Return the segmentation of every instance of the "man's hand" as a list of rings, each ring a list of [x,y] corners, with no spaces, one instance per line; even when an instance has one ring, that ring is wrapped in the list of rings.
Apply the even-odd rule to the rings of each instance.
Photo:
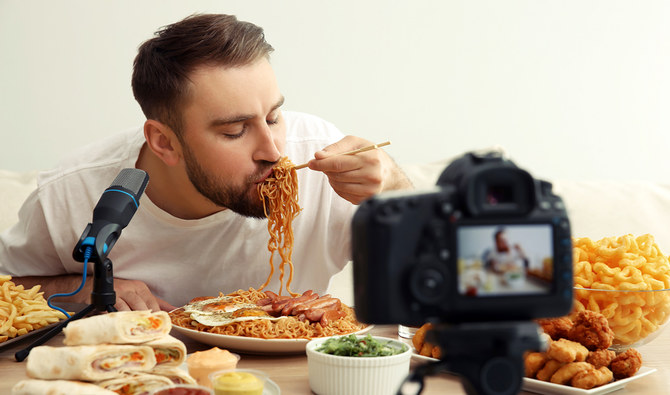
[[[120,311],[129,310],[148,310],[157,311],[161,310],[170,311],[176,307],[163,300],[154,296],[145,283],[140,281],[114,278],[114,289],[116,293],[116,300],[115,308]],[[25,288],[30,288],[36,285],[40,285],[45,297],[58,293],[67,293],[76,289],[81,284],[81,275],[65,275],[61,276],[50,276],[16,277],[12,280],[17,284],[23,284]],[[92,289],[92,281],[87,281],[85,287],[75,295],[67,297],[57,298],[53,301],[80,303],[90,303],[90,296]]]
[[[170,311],[176,307],[163,300],[154,296],[144,282],[137,280],[128,280],[115,278],[114,283],[114,287],[117,299],[115,306],[119,311],[132,310],[148,310],[157,311],[161,310]]]
[[[369,141],[353,136],[348,136],[316,153],[315,158],[308,163],[310,170],[320,171],[328,176],[330,184],[338,195],[352,203],[357,204],[379,192],[396,189],[412,189],[411,183],[400,169],[388,155],[381,149],[370,150],[353,155],[337,155],[344,152],[350,151],[374,144]]]

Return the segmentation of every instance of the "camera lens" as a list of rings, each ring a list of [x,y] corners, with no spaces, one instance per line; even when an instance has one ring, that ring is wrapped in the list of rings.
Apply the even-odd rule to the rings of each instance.
[[[424,304],[431,305],[441,302],[447,294],[448,286],[448,274],[444,265],[434,257],[422,258],[413,268],[410,277],[410,290],[415,299]]]

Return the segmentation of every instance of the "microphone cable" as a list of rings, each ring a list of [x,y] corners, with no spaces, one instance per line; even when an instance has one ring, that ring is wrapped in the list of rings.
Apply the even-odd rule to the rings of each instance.
[[[79,286],[75,291],[68,293],[62,293],[54,294],[48,297],[47,302],[48,306],[63,313],[68,319],[71,318],[68,312],[61,308],[52,304],[52,299],[56,297],[63,297],[72,296],[76,294],[82,290],[86,282],[87,276],[88,267],[88,262],[92,254],[92,246],[87,246],[84,252],[84,267],[82,276],[82,280]]]

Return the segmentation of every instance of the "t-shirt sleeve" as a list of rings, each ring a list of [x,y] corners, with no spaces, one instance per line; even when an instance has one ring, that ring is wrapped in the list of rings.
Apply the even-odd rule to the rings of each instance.
[[[28,197],[19,211],[19,222],[0,234],[0,274],[18,277],[27,276],[37,276],[65,274],[65,270],[56,252],[46,221],[43,208],[37,191],[33,191]]]

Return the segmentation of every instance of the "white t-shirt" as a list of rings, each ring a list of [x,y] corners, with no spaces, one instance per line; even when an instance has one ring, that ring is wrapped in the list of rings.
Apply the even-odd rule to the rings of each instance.
[[[227,210],[196,220],[185,220],[174,217],[156,206],[146,195],[142,195],[139,208],[108,256],[113,263],[114,277],[144,281],[154,294],[174,305],[183,305],[192,297],[225,293],[262,285],[270,274],[267,220],[247,218]],[[27,199],[19,213],[19,223],[0,235],[0,273],[16,276],[58,275],[82,272],[83,263],[73,260],[72,252],[86,225],[92,221],[92,211],[101,195],[122,169],[134,167],[144,140],[141,128],[110,137],[80,150],[54,170],[42,173],[38,176],[38,187]],[[302,292],[310,289],[322,294],[326,289],[331,276],[341,270],[350,258],[351,219],[356,207],[336,194],[323,173],[304,169],[298,171],[300,213],[293,222],[294,238],[293,263],[295,268],[291,291]],[[313,153],[342,138],[342,133],[331,124],[315,116],[284,111],[287,128],[286,155],[295,163],[303,163],[313,158]],[[275,254],[275,274],[267,289],[279,292],[278,265],[282,260]],[[287,266],[283,284],[289,275]],[[93,270],[90,262],[89,273]]]

